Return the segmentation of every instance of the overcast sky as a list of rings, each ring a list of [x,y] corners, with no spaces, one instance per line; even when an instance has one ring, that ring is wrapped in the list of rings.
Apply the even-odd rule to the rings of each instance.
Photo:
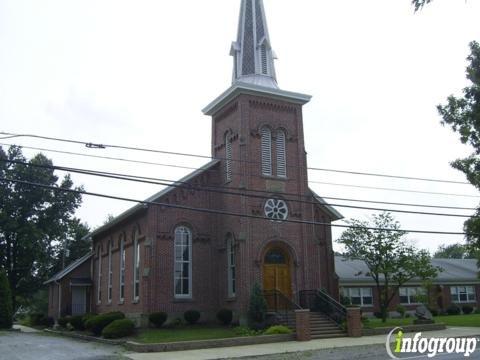
[[[232,59],[228,55],[231,41],[235,39],[238,22],[239,0],[126,1],[0,0],[0,131],[34,133],[101,143],[119,144],[210,155],[211,121],[200,110],[229,86],[231,81]],[[279,84],[282,89],[312,94],[314,99],[304,109],[304,124],[309,166],[464,181],[462,174],[450,167],[449,162],[470,152],[450,129],[441,127],[436,108],[451,93],[459,94],[466,84],[465,69],[469,41],[480,40],[480,1],[437,0],[415,15],[409,0],[336,0],[264,0],[272,44],[279,58],[276,64]],[[476,207],[480,200],[478,192],[471,186],[376,178],[311,171],[308,178],[313,181],[474,195],[474,197],[445,196],[362,189],[312,183],[311,187],[322,196],[452,206]],[[173,179],[184,176],[189,171],[157,166],[143,166],[113,161],[89,159],[46,152],[55,164]],[[81,146],[29,139],[3,140],[3,142],[39,147],[199,167],[205,160],[114,150],[88,150]],[[76,184],[82,184],[89,191],[144,199],[160,189],[152,186],[72,175]],[[85,197],[78,215],[91,226],[101,225],[109,214],[118,215],[132,204]],[[396,214],[405,229],[447,231],[462,231],[463,218]],[[462,236],[411,235],[407,236],[421,247],[433,250],[440,244],[462,241]],[[371,211],[336,208],[347,218],[367,219]],[[342,231],[334,229],[334,240]],[[24,149],[29,157],[36,152]],[[468,211],[455,211],[459,214],[472,214]]]

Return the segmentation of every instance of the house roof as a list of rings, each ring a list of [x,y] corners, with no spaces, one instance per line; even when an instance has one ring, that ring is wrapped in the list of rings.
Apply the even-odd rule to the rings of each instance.
[[[476,259],[431,259],[432,265],[441,268],[442,270],[433,282],[438,284],[459,283],[480,283],[479,275],[479,270]],[[338,275],[340,284],[374,284],[373,279],[367,275],[369,271],[365,263],[360,260],[346,260],[344,257],[336,256],[335,261],[336,274]],[[414,279],[409,283],[418,283],[421,279]]]
[[[317,194],[311,189],[309,189],[312,194],[317,201],[322,205],[333,219],[334,221],[336,220],[340,220],[344,218],[344,216],[334,208],[327,203],[324,199]]]
[[[145,202],[151,202],[157,200],[187,182],[218,164],[221,160],[213,160],[189,174],[177,181],[171,185],[166,187],[157,193],[146,199]],[[90,239],[99,234],[111,228],[139,211],[148,207],[149,206],[143,203],[139,203],[119,215],[106,224],[98,228],[84,237],[84,239]]]
[[[52,276],[49,280],[48,280],[43,284],[48,284],[52,282],[61,280],[63,278],[77,268],[87,261],[92,257],[93,253],[90,252],[79,259],[75,261],[66,267],[66,268]]]

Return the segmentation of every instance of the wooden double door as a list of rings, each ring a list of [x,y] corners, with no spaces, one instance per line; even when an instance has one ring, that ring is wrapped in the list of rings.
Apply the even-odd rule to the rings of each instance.
[[[292,290],[290,258],[285,250],[276,247],[268,250],[264,258],[263,273],[263,288],[266,293],[273,290],[280,292],[290,300],[292,297]],[[274,301],[279,301],[272,295],[268,295],[266,298],[269,308],[274,307]]]

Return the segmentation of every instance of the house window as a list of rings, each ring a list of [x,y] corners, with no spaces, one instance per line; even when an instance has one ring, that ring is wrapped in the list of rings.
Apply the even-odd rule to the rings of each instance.
[[[451,297],[451,301],[457,303],[464,303],[475,302],[476,300],[475,288],[472,286],[452,286],[450,287]]]
[[[134,285],[133,289],[134,294],[133,299],[134,297],[134,301],[138,301],[140,296],[140,245],[138,239],[139,235],[138,230],[135,230],[134,237],[134,244],[133,248],[134,254],[133,261],[134,259],[133,267],[134,265]]]
[[[400,303],[403,304],[417,304],[421,302],[419,298],[419,296],[425,296],[426,292],[424,288],[418,287],[402,287],[399,289]]]
[[[369,306],[373,306],[373,297],[371,288],[342,288],[342,294],[344,297],[349,299],[352,305]]]
[[[98,258],[97,270],[98,272],[97,277],[98,275],[97,282],[97,302],[100,303],[101,303],[102,297],[101,291],[102,271],[102,262],[101,251],[101,247],[99,246],[97,250]]]
[[[236,293],[236,272],[235,245],[233,237],[230,235],[227,239],[227,257],[228,289],[228,297],[235,297]]]
[[[285,131],[281,130],[277,130],[276,143],[276,147],[277,169],[277,176],[280,177],[287,177],[286,160],[286,136]]]
[[[188,298],[192,296],[192,235],[190,229],[183,226],[175,228],[174,253],[174,279],[175,297],[180,298]]]
[[[271,142],[271,129],[265,126],[261,128],[261,148],[262,170],[262,175],[268,176],[272,176],[272,165]]]
[[[231,136],[230,132],[227,132],[225,136],[225,147],[226,151],[225,158],[225,162],[226,170],[225,168],[226,174],[226,182],[228,182],[232,181],[232,175],[233,177],[232,168],[232,143]]]
[[[113,278],[112,263],[112,241],[109,242],[108,257],[108,302],[111,303],[112,299],[112,282]]]
[[[126,256],[125,249],[125,243],[124,236],[123,234],[120,238],[120,250],[119,254],[120,258],[120,281],[119,285],[120,293],[120,302],[124,302],[125,292],[125,254]]]

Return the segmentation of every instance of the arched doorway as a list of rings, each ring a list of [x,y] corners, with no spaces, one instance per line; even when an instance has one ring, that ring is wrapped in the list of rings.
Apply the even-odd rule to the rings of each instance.
[[[265,253],[263,261],[263,287],[264,291],[277,290],[290,299],[292,298],[291,273],[290,269],[291,261],[289,254],[286,250],[279,246],[272,246]]]

